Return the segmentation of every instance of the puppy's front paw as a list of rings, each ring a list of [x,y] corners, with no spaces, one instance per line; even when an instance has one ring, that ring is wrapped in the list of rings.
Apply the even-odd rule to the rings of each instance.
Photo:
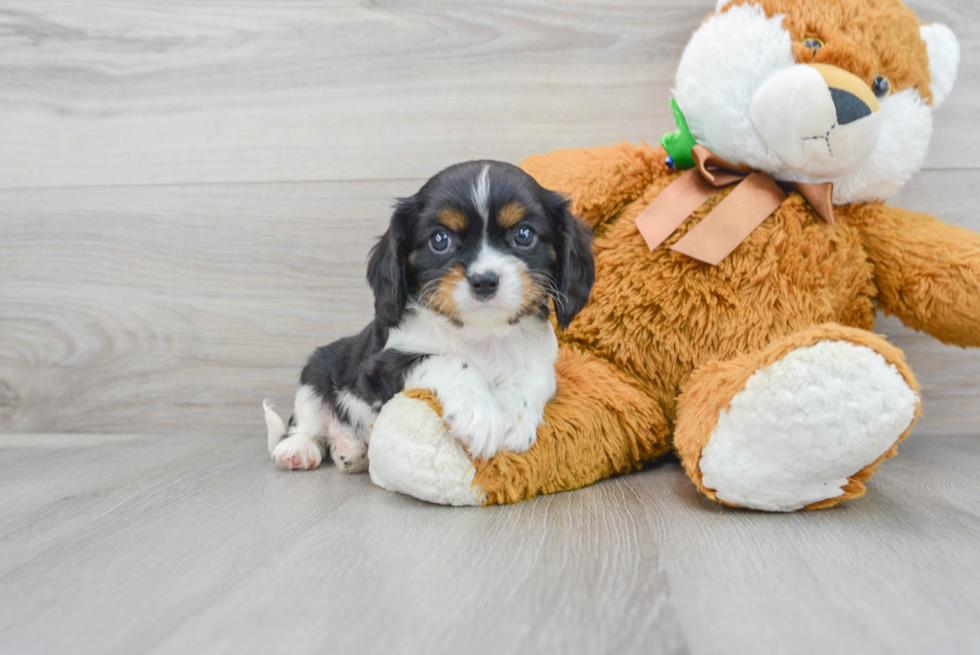
[[[476,398],[454,397],[446,400],[440,399],[444,412],[443,417],[451,436],[461,442],[466,448],[472,457],[486,459],[493,457],[503,447],[504,426],[503,417],[499,407],[494,399],[489,396],[485,398]]]
[[[367,446],[360,440],[343,433],[332,441],[330,451],[331,457],[338,469],[346,473],[360,473],[368,470]]]
[[[505,428],[503,440],[503,448],[514,453],[523,453],[530,449],[536,440],[536,436],[539,419],[536,414],[525,408],[523,412],[504,412],[504,418]]]
[[[275,447],[271,455],[272,460],[284,468],[291,470],[302,470],[315,469],[321,464],[322,454],[318,445],[310,439],[299,436],[291,436],[279,442]]]

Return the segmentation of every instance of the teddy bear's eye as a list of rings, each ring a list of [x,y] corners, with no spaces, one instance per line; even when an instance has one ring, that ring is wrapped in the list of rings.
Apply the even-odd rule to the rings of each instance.
[[[889,95],[891,92],[891,87],[890,80],[883,76],[879,75],[874,78],[872,85],[872,91],[877,98],[882,98]]]
[[[816,37],[809,37],[803,42],[803,46],[808,49],[815,51],[819,49],[825,45],[824,41]]]

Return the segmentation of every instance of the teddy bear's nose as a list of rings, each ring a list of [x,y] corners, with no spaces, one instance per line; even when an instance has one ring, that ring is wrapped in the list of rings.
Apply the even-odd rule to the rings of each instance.
[[[855,75],[835,66],[823,64],[810,64],[823,78],[830,92],[836,111],[838,125],[847,125],[878,111],[880,106],[876,97],[869,85]]]
[[[852,93],[841,89],[834,88],[830,88],[831,96],[836,109],[837,121],[839,125],[845,125],[870,115],[872,112],[869,106]]]
[[[798,64],[780,70],[768,77],[755,92],[750,109],[753,126],[769,148],[786,166],[815,177],[836,178],[853,173],[863,166],[878,142],[881,126],[880,106],[869,82],[838,67],[824,64]]]

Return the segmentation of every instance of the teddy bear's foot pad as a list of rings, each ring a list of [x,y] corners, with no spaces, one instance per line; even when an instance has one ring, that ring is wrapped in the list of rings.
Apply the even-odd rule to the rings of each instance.
[[[460,506],[481,504],[486,497],[479,487],[472,485],[476,469],[462,447],[449,435],[443,419],[424,401],[399,393],[385,404],[374,425],[368,451],[370,477],[375,484],[385,489],[413,496],[433,503]]]
[[[722,411],[698,462],[704,486],[715,491],[718,499],[738,506],[771,511],[790,511],[843,495],[848,479],[887,453],[915,419],[918,397],[897,369],[875,350],[843,341],[823,341],[792,351],[768,367],[758,370],[732,399],[728,409]]]

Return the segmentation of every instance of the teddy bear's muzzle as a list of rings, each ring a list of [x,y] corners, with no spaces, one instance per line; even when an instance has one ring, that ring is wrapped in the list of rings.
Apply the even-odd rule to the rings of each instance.
[[[751,108],[752,123],[768,147],[788,166],[804,174],[827,181],[853,173],[865,163],[877,144],[880,131],[879,103],[870,87],[858,77],[834,66],[801,64],[784,69],[768,78],[755,93]]]

